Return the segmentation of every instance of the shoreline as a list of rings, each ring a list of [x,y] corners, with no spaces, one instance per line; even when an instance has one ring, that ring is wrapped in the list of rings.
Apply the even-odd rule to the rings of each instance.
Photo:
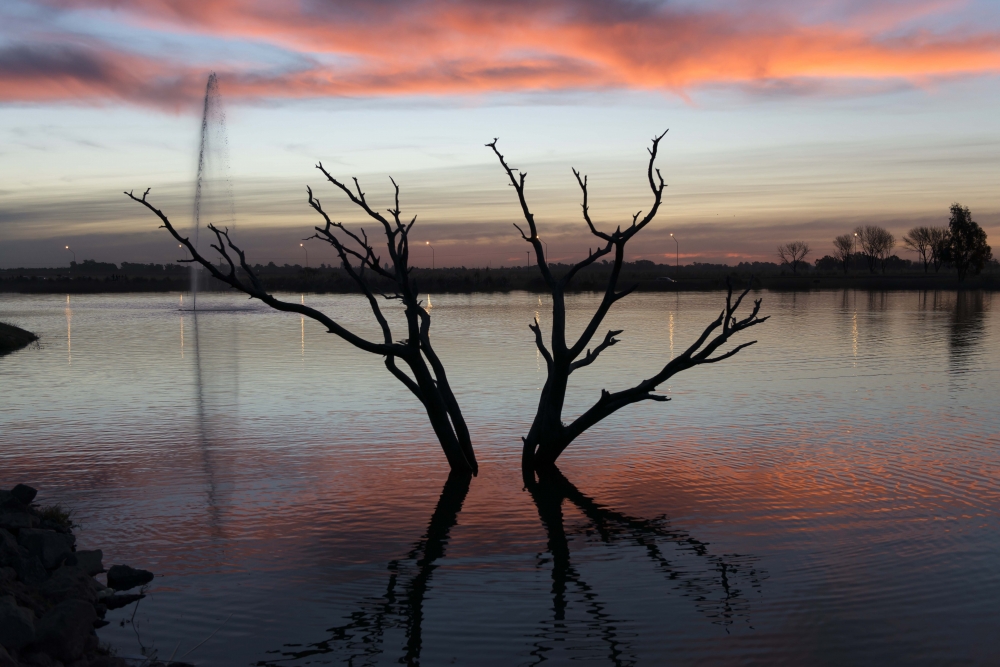
[[[9,490],[0,490],[0,666],[11,667],[42,665],[84,667],[127,667],[130,663],[99,642],[96,630],[108,624],[104,618],[107,612],[136,603],[146,596],[145,588],[155,576],[150,572],[117,564],[105,570],[101,549],[78,550],[70,514],[58,505],[42,507],[35,502],[37,491],[23,483]],[[153,658],[143,662],[149,667],[165,665]],[[106,575],[106,584],[98,579],[98,575]],[[175,662],[172,667],[182,667],[185,663]],[[138,593],[125,593],[136,588],[140,589]]]
[[[813,272],[801,275],[755,274],[745,271],[697,274],[682,267],[679,278],[664,270],[623,270],[618,283],[620,287],[635,285],[638,292],[684,292],[725,290],[728,278],[736,288],[752,283],[754,290],[805,292],[849,289],[871,291],[1000,290],[1000,273],[984,273],[959,282],[955,273],[832,274]],[[110,294],[191,292],[188,276],[101,275],[69,276],[50,270],[18,273],[14,270],[0,271],[0,293],[37,294]],[[418,269],[413,272],[420,292],[436,294],[504,293],[514,291],[524,291],[541,294],[550,291],[535,269]],[[305,269],[290,267],[261,272],[261,279],[269,291],[320,294],[349,294],[360,293],[355,284],[338,269]],[[607,278],[607,271],[595,270],[581,273],[565,292],[570,293],[603,292]],[[198,292],[231,292],[230,286],[205,275]],[[373,281],[373,287],[380,288],[378,281]]]

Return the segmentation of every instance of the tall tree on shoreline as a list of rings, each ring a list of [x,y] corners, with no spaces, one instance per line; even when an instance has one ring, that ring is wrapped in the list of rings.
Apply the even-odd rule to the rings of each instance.
[[[950,208],[951,214],[948,231],[948,242],[943,245],[944,255],[943,260],[954,265],[958,273],[959,282],[964,281],[969,272],[975,275],[982,271],[983,266],[992,258],[991,248],[987,243],[987,237],[985,231],[972,219],[970,209],[955,202]]]
[[[798,265],[802,263],[811,250],[808,244],[802,241],[795,241],[777,246],[777,256],[781,259],[783,264],[791,266],[794,275],[796,275]]]
[[[895,244],[895,237],[885,228],[875,225],[864,225],[856,228],[855,232],[861,245],[862,251],[871,273],[875,273],[876,268],[880,265],[883,273],[885,272],[885,265]]]
[[[844,234],[834,238],[834,256],[843,266],[845,275],[848,273],[849,265],[853,252],[854,237],[849,234]]]
[[[937,227],[932,227],[928,229],[930,233],[929,242],[931,247],[930,258],[931,263],[937,273],[944,262],[944,258],[947,253],[947,247],[949,244],[949,232],[947,228]]]
[[[711,356],[735,334],[765,321],[769,317],[757,318],[762,300],[757,299],[750,315],[738,320],[734,314],[751,288],[744,290],[735,300],[730,285],[724,310],[688,349],[665,365],[651,377],[632,387],[615,392],[602,391],[597,402],[574,420],[564,424],[562,413],[570,374],[594,362],[603,351],[617,343],[622,330],[610,330],[596,346],[588,348],[611,307],[634,290],[634,285],[619,291],[618,284],[626,244],[654,219],[661,203],[665,183],[655,164],[659,145],[665,133],[653,139],[647,170],[647,180],[654,200],[646,214],[636,213],[630,225],[610,233],[599,231],[589,214],[587,179],[574,169],[573,173],[582,191],[582,213],[590,232],[598,241],[598,248],[590,251],[588,257],[572,265],[560,277],[553,274],[525,195],[525,173],[513,171],[497,148],[497,139],[486,145],[493,150],[516,193],[528,231],[515,224],[523,239],[531,245],[537,266],[553,298],[551,348],[545,346],[541,327],[537,319],[529,327],[534,334],[536,346],[546,363],[547,375],[534,419],[527,435],[523,438],[522,469],[548,469],[575,439],[589,428],[624,407],[643,401],[668,401],[668,397],[655,393],[658,386],[678,373],[698,365],[714,363],[733,356],[756,341],[747,342],[716,356]],[[574,341],[567,341],[565,292],[573,279],[580,271],[609,255],[613,256],[611,270],[601,303],[580,336]]]
[[[192,258],[180,261],[200,263],[215,278],[279,311],[294,312],[317,321],[334,334],[358,349],[384,357],[386,368],[421,401],[453,472],[478,474],[478,469],[469,431],[442,364],[430,342],[431,317],[419,299],[417,286],[410,276],[409,257],[409,234],[417,217],[407,220],[401,217],[398,186],[393,180],[394,206],[388,210],[388,218],[371,207],[357,180],[353,179],[355,191],[336,179],[318,163],[317,169],[355,205],[380,226],[385,236],[386,264],[362,228],[358,234],[330,218],[308,187],[308,204],[326,221],[312,237],[327,242],[336,250],[343,268],[366,298],[382,334],[382,341],[368,340],[349,330],[324,313],[303,304],[281,300],[269,293],[239,247],[231,239],[228,229],[207,225],[217,240],[212,246],[225,262],[216,265],[201,255],[193,243],[177,231],[166,215],[147,200],[149,189],[139,198],[129,191],[124,194],[154,213],[174,238],[188,249]],[[397,340],[377,298],[401,302],[406,322],[405,338]],[[369,274],[374,274],[393,286],[389,292],[382,291],[369,280]],[[397,359],[410,369],[409,375],[397,365]]]
[[[934,250],[933,234],[931,228],[924,226],[919,226],[911,229],[907,234],[902,237],[902,241],[907,248],[917,253],[923,264],[925,273],[928,273],[929,267]]]

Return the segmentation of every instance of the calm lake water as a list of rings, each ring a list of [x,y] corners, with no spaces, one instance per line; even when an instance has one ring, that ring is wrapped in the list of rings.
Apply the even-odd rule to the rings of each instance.
[[[372,356],[354,350],[313,323],[231,296],[203,295],[198,316],[180,310],[180,295],[1,296],[0,317],[40,333],[42,346],[0,359],[0,487],[24,481],[41,489],[39,500],[74,507],[80,548],[104,548],[106,565],[123,561],[158,573],[147,598],[134,608],[112,612],[100,636],[124,655],[182,656],[211,636],[185,659],[206,665],[531,665],[536,664],[995,665],[1000,653],[1000,415],[1000,318],[989,294],[824,292],[804,294],[762,293],[769,322],[748,332],[761,342],[731,360],[678,375],[667,388],[672,402],[633,406],[588,432],[561,457],[562,476],[525,490],[519,472],[520,439],[531,419],[544,371],[527,326],[536,312],[547,326],[547,307],[535,294],[433,296],[433,334],[473,433],[483,472],[467,486],[449,479],[445,460],[416,401]],[[607,326],[626,329],[621,343],[575,376],[569,403],[574,414],[608,390],[636,382],[684,348],[720,309],[724,294],[636,294],[618,305]],[[351,296],[303,296],[357,330],[372,331],[365,303]],[[578,331],[596,296],[571,298],[572,324]]]

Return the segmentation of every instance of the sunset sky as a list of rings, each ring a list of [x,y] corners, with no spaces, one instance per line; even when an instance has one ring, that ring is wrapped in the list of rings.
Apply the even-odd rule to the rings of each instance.
[[[629,257],[673,263],[676,233],[682,262],[773,260],[777,243],[805,239],[815,248],[811,259],[831,252],[831,239],[861,223],[883,223],[899,236],[915,224],[945,224],[952,201],[968,205],[996,248],[1000,239],[1000,3],[988,0],[704,1],[542,0],[533,2],[174,0],[3,0],[0,11],[0,268],[67,265],[69,244],[79,260],[163,262],[177,258],[176,246],[148,213],[120,193],[151,187],[150,199],[182,227],[190,226],[202,98],[208,73],[217,72],[227,117],[229,167],[238,238],[254,262],[304,263],[299,243],[317,221],[304,199],[308,183],[343,222],[363,221],[313,169],[318,160],[339,177],[358,176],[370,200],[389,205],[391,174],[400,185],[404,214],[419,214],[414,241],[434,243],[437,265],[524,264],[525,247],[511,224],[520,215],[513,192],[485,143],[496,137],[509,162],[528,173],[528,194],[552,258],[565,261],[586,253],[588,241],[571,166],[589,175],[594,217],[607,229],[625,223],[651,200],[643,175],[650,138],[669,128],[660,165],[669,186],[659,218],[630,249]],[[310,263],[332,262],[333,252],[311,241]],[[430,265],[430,253],[415,252],[414,264]]]

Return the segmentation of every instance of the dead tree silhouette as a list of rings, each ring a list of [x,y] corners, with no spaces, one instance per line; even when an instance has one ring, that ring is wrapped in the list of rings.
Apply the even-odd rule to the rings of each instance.
[[[371,207],[357,180],[353,179],[356,192],[327,172],[320,163],[317,167],[325,177],[383,229],[389,260],[386,265],[363,229],[356,233],[330,218],[308,187],[308,204],[326,221],[312,237],[326,242],[334,247],[345,271],[365,296],[382,333],[382,342],[366,339],[352,332],[325,314],[306,305],[282,300],[270,294],[246,259],[245,252],[234,243],[227,229],[208,224],[218,243],[211,244],[228,266],[217,266],[202,256],[192,242],[177,231],[166,215],[147,200],[149,189],[139,198],[129,191],[125,194],[154,213],[174,238],[188,249],[192,258],[177,261],[199,263],[217,279],[279,311],[292,312],[311,318],[356,348],[385,357],[386,368],[421,401],[452,471],[477,474],[478,468],[468,428],[443,366],[430,341],[431,317],[420,300],[417,285],[410,275],[409,258],[409,234],[416,220],[415,216],[408,221],[401,217],[398,186],[393,179],[394,206],[388,210],[389,219]],[[406,323],[406,338],[397,341],[377,297],[403,304]],[[392,287],[387,292],[368,279],[370,272]],[[397,358],[409,368],[412,376],[397,366]]]
[[[522,467],[528,469],[551,466],[566,448],[585,430],[624,407],[642,401],[668,401],[668,397],[655,393],[658,386],[677,373],[702,364],[710,364],[729,358],[757,341],[747,342],[715,357],[710,356],[733,335],[765,321],[769,317],[757,318],[762,300],[756,299],[752,312],[738,321],[734,315],[750,288],[742,292],[734,303],[732,288],[729,284],[725,308],[715,320],[709,324],[694,344],[651,377],[630,388],[615,392],[602,391],[599,399],[591,408],[567,424],[562,415],[569,378],[572,373],[593,363],[603,351],[617,343],[621,330],[608,330],[603,340],[592,349],[588,348],[611,307],[634,290],[635,285],[619,291],[617,287],[626,244],[655,218],[661,203],[665,182],[655,165],[659,144],[665,133],[653,139],[647,171],[648,184],[653,194],[653,202],[647,214],[640,218],[642,210],[634,215],[630,226],[607,234],[596,227],[589,214],[587,178],[574,169],[573,173],[582,191],[582,213],[590,231],[599,241],[598,249],[590,251],[588,257],[574,264],[560,276],[555,276],[547,262],[535,219],[526,200],[524,172],[515,173],[498,149],[496,140],[486,145],[493,150],[516,192],[529,231],[514,223],[523,239],[531,244],[539,270],[553,298],[551,350],[545,346],[540,325],[537,320],[528,327],[534,332],[535,343],[547,366],[547,378],[542,390],[537,410],[527,436],[523,438]],[[609,255],[613,255],[612,267],[601,303],[576,342],[567,342],[565,292],[573,279],[580,271]]]
[[[552,562],[552,621],[543,621],[531,654],[541,663],[551,648],[544,643],[555,635],[564,637],[567,613],[577,595],[583,597],[589,621],[585,633],[600,638],[612,665],[635,665],[634,651],[619,633],[598,592],[586,582],[571,561],[570,541],[582,531],[567,531],[562,508],[567,502],[579,509],[592,524],[585,537],[595,534],[606,544],[626,544],[644,549],[648,558],[655,563],[668,581],[675,582],[675,589],[692,600],[696,610],[714,623],[728,628],[738,618],[749,618],[750,604],[747,595],[749,588],[759,589],[765,574],[756,568],[756,558],[744,554],[713,555],[706,544],[682,530],[671,527],[665,517],[641,519],[607,508],[580,491],[553,466],[536,477],[525,477],[525,488],[529,491],[547,535],[546,549],[550,558],[537,558],[539,568]],[[395,631],[403,631],[404,641],[397,663],[418,667],[423,646],[424,603],[434,575],[446,553],[449,539],[470,488],[471,476],[452,472],[445,484],[424,534],[403,557],[389,562],[386,591],[380,596],[363,600],[345,623],[328,629],[328,638],[303,647],[287,647],[276,657],[256,663],[258,667],[273,667],[322,655],[333,655],[352,667],[378,664],[388,651],[386,640]],[[687,557],[696,563],[679,564]]]

